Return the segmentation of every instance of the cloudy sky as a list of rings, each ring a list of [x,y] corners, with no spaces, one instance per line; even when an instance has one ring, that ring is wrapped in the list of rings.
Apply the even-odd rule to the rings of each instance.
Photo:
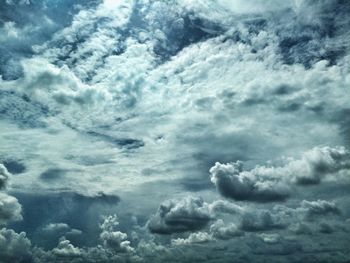
[[[350,253],[350,1],[344,0],[15,0],[0,0],[0,263],[190,262],[349,262]]]

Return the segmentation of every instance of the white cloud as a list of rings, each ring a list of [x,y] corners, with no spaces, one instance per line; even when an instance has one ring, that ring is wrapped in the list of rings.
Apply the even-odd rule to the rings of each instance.
[[[111,250],[115,252],[131,252],[134,250],[130,245],[130,241],[127,240],[128,235],[124,233],[116,230],[116,228],[119,224],[118,220],[117,222],[117,218],[114,214],[114,216],[110,216],[106,217],[100,227],[101,229],[100,239],[102,240],[103,244],[106,248]]]
[[[4,193],[0,193],[0,225],[6,224],[13,221],[18,221],[23,219],[21,213],[22,212],[22,208],[18,201],[15,197],[8,195]]]
[[[0,164],[0,190],[3,190],[6,186],[8,179],[10,176],[10,175],[6,168],[3,164]]]
[[[213,239],[211,235],[205,232],[194,232],[196,233],[191,233],[186,239],[180,238],[174,239],[170,242],[174,245],[178,245],[176,246],[182,245],[186,245],[196,243],[205,243],[210,241]]]

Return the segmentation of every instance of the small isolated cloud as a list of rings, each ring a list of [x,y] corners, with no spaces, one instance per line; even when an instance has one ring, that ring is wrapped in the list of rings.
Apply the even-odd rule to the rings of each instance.
[[[204,228],[209,222],[212,218],[208,205],[200,198],[188,197],[178,201],[174,200],[167,201],[161,204],[156,213],[152,216],[148,222],[148,227],[151,232],[161,234],[169,234],[178,232],[182,232],[198,230]]]
[[[265,243],[272,244],[278,243],[280,240],[280,235],[276,233],[263,233],[259,235],[260,237]]]

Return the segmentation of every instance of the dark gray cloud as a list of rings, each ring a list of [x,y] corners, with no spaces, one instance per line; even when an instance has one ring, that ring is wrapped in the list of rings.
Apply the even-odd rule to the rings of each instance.
[[[241,226],[240,226],[242,230],[250,232],[258,231],[262,231],[276,229],[282,229],[287,227],[287,223],[284,218],[283,218],[278,214],[271,213],[271,212],[267,210],[263,210],[259,211],[255,212],[249,212],[245,213],[242,217]]]
[[[301,203],[300,210],[304,210],[306,212],[306,216],[311,219],[317,217],[319,217],[327,215],[340,215],[341,211],[334,202],[330,202],[325,200],[309,201],[303,200]]]
[[[40,178],[44,180],[53,180],[61,178],[67,171],[68,170],[56,168],[50,168],[40,174]]]
[[[26,171],[26,167],[21,161],[17,160],[6,159],[2,161],[2,163],[11,174],[18,174],[22,173]]]

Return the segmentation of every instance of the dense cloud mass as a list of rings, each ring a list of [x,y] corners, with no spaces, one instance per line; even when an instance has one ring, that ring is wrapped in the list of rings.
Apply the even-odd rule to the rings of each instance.
[[[306,185],[319,184],[324,177],[329,176],[336,176],[340,172],[350,173],[350,153],[343,148],[334,148],[326,147],[320,148],[316,147],[303,154],[301,159],[296,160],[288,158],[283,166],[275,167],[257,166],[253,169],[249,171],[243,171],[242,162],[231,163],[225,164],[217,163],[210,169],[211,181],[215,184],[219,191],[223,196],[232,198],[238,200],[251,200],[261,202],[283,200],[289,196],[291,191],[291,185],[295,184],[300,185]],[[337,180],[341,180],[339,177]]]
[[[319,262],[348,263],[350,256],[350,198],[349,194],[350,180],[350,2],[345,0],[214,0],[87,0],[0,0],[0,263],[181,262]]]
[[[167,202],[160,205],[157,212],[150,220],[148,224],[149,229],[154,233],[167,234],[175,232],[182,232],[200,229],[208,224],[211,218],[211,215],[208,206],[202,199],[198,198],[191,198],[191,197],[179,201],[171,200]]]

